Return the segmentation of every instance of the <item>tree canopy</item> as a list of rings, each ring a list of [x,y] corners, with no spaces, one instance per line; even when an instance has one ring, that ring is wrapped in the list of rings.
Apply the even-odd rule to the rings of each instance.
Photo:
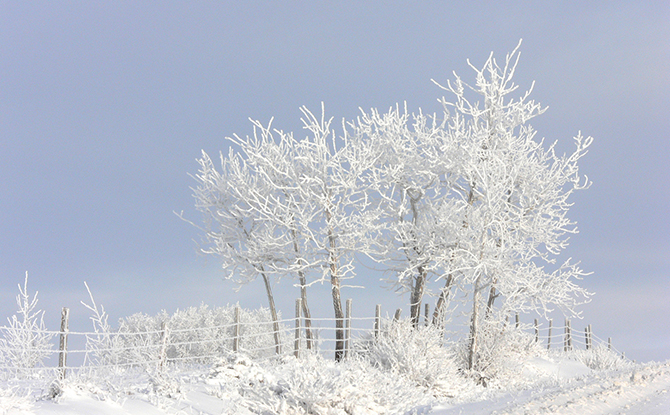
[[[475,82],[469,86],[458,76],[441,87],[451,98],[442,97],[440,114],[411,113],[397,105],[384,114],[374,109],[344,123],[338,133],[322,107],[321,117],[302,107],[304,129],[309,133],[303,140],[255,121],[253,136],[228,138],[239,150],[230,149],[218,169],[204,151],[195,191],[196,207],[204,213],[208,245],[202,251],[220,256],[229,276],[242,283],[262,274],[272,305],[271,278],[291,275],[297,279],[307,317],[307,286],[317,281],[330,281],[337,332],[337,359],[343,349],[343,313],[340,293],[345,279],[356,278],[356,254],[366,255],[386,267],[391,284],[399,293],[408,293],[412,322],[416,327],[425,295],[437,296],[433,324],[442,324],[453,289],[467,293],[461,306],[469,310],[468,367],[477,371],[482,336],[490,336],[509,313],[534,311],[544,315],[554,307],[575,315],[575,306],[589,299],[589,294],[574,282],[586,274],[572,260],[556,261],[568,244],[568,237],[577,232],[575,223],[567,217],[572,192],[588,188],[590,182],[579,174],[578,162],[587,152],[593,138],[577,134],[573,153],[557,156],[554,145],[537,138],[529,121],[546,110],[529,97],[533,88],[514,98],[518,86],[511,82],[519,59],[519,45],[500,66],[491,54],[481,69],[474,66]],[[371,283],[356,280],[357,286]]]

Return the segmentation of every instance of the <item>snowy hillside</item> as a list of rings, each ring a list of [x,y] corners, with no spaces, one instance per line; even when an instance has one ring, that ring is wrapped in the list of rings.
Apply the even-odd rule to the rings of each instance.
[[[403,414],[407,413],[445,415],[454,414],[525,413],[590,414],[622,413],[631,414],[666,414],[670,409],[670,363],[639,365],[626,370],[596,372],[575,361],[556,359],[535,358],[527,361],[514,389],[487,389],[480,386],[462,384],[457,397],[436,396],[370,368],[363,369],[360,362],[331,363],[315,357],[304,360],[287,359],[280,365],[262,366],[238,356],[207,370],[171,373],[174,391],[165,395],[155,392],[149,378],[128,373],[122,383],[109,383],[103,387],[73,379],[64,389],[62,396],[54,400],[39,398],[34,403],[24,397],[17,397],[11,390],[3,390],[0,402],[3,414],[143,414],[248,414],[252,413],[281,414]]]
[[[375,318],[346,316],[339,362],[333,336],[335,321],[331,318],[311,318],[310,337],[297,302],[295,318],[275,320],[269,309],[245,310],[237,305],[212,308],[205,305],[154,315],[136,314],[120,319],[116,328],[110,326],[106,312],[90,295],[90,304],[83,303],[92,314],[93,332],[69,331],[65,311],[61,331],[48,331],[42,320],[42,312],[36,310],[36,296],[28,295],[27,278],[16,301],[20,311],[0,331],[0,414],[324,414],[410,414],[507,413],[511,414],[542,413],[664,413],[669,409],[670,363],[637,365],[586,328],[583,338],[569,326],[541,329],[537,322],[531,327],[517,322],[483,326],[477,369],[468,368],[468,341],[427,320],[417,325],[409,318],[382,318],[378,311]]]
[[[93,305],[95,332],[68,334],[72,340],[86,340],[80,347],[69,346],[65,379],[54,358],[60,355],[52,343],[56,334],[39,328],[1,327],[0,414],[410,414],[567,413],[594,414],[608,413],[659,414],[670,411],[670,363],[637,365],[603,343],[566,349],[560,341],[550,348],[533,333],[512,324],[495,333],[482,372],[467,371],[464,342],[447,342],[442,331],[431,325],[413,326],[410,319],[381,319],[378,330],[352,328],[343,361],[335,362],[327,327],[315,328],[315,341],[308,351],[303,329],[295,343],[295,329],[286,326],[294,320],[280,320],[280,354],[273,342],[275,337],[268,310],[241,310],[236,306],[209,308],[205,306],[151,316],[139,314],[123,318],[115,330],[106,323],[105,313]],[[333,324],[325,319],[315,319],[315,323]]]

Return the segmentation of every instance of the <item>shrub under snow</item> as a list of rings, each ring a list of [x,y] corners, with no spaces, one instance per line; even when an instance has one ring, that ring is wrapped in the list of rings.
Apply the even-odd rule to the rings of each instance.
[[[593,370],[619,370],[632,368],[634,365],[631,361],[624,358],[617,352],[610,350],[605,344],[600,344],[588,350],[574,350],[567,355],[572,355],[574,358]]]
[[[535,340],[535,336],[519,328],[506,324],[484,321],[478,338],[479,346],[476,358],[477,366],[468,373],[478,382],[486,386],[498,386],[507,385],[518,380],[523,367],[524,362],[533,357],[546,355],[546,350]],[[466,372],[468,355],[468,338],[456,345],[457,364]]]
[[[386,371],[392,371],[405,377],[417,385],[429,389],[437,396],[454,396],[463,379],[458,373],[454,358],[450,348],[444,347],[443,333],[433,325],[413,327],[411,320],[406,319],[400,320],[382,320],[382,326],[378,338],[370,335],[355,342],[355,347],[358,354],[374,366]]]
[[[393,371],[382,370],[359,358],[350,358],[338,363],[314,354],[309,354],[299,360],[288,356],[277,364],[260,366],[244,355],[231,355],[216,364],[208,380],[213,395],[228,400],[237,413],[243,413],[241,408],[256,414],[306,415],[389,414],[403,414],[419,405],[429,405],[434,399]]]

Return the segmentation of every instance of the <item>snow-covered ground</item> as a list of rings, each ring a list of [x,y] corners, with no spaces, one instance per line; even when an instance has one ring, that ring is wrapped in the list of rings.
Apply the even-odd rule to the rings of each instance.
[[[467,345],[463,341],[447,342],[442,331],[433,325],[413,326],[409,319],[381,320],[379,331],[362,330],[350,339],[344,360],[335,362],[326,337],[316,337],[313,349],[293,348],[290,332],[285,332],[279,354],[276,350],[268,317],[263,310],[234,312],[232,307],[210,309],[204,306],[157,316],[134,315],[120,321],[118,331],[102,323],[94,333],[70,333],[70,337],[86,343],[68,348],[68,363],[65,380],[56,381],[62,374],[53,361],[56,352],[45,338],[45,345],[33,344],[46,331],[5,328],[0,350],[0,414],[47,414],[211,415],[216,414],[347,415],[409,414],[420,415],[485,414],[670,414],[670,362],[635,364],[604,342],[571,345],[569,337],[551,348],[534,334],[512,324],[486,333],[482,338],[474,369],[467,369]],[[240,314],[239,341],[230,343],[231,316]],[[92,307],[99,324],[107,321]]]
[[[424,398],[414,394],[394,398],[393,393],[406,393],[380,372],[364,374],[348,365],[345,369],[322,359],[288,360],[269,369],[241,356],[223,361],[211,369],[170,374],[158,391],[156,382],[140,375],[125,374],[125,385],[118,384],[123,377],[109,379],[104,388],[94,386],[80,377],[66,383],[61,396],[55,399],[34,397],[45,392],[33,391],[33,400],[22,396],[9,388],[0,393],[0,413],[49,415],[64,414],[86,415],[90,414],[109,415],[116,414],[149,415],[180,414],[189,415],[270,413],[285,414],[383,414],[387,413],[448,415],[455,414],[618,414],[670,414],[670,362],[642,364],[614,371],[593,371],[577,361],[557,358],[534,358],[525,363],[517,386],[512,390],[501,388],[485,388],[472,384],[453,397],[431,395],[424,390]],[[371,391],[377,396],[371,398],[357,383],[367,386],[367,375],[374,381],[377,376],[379,390]],[[267,395],[260,389],[244,388],[252,383],[265,384]],[[289,391],[300,386],[306,394],[298,401],[301,391]],[[410,405],[401,402],[405,399],[415,402]],[[389,396],[383,396],[385,387]]]
[[[556,386],[535,388],[511,393],[506,393],[494,398],[481,401],[456,405],[435,405],[429,413],[436,415],[469,414],[578,414],[582,415],[602,414],[653,415],[670,414],[670,361],[660,364],[651,364],[639,365],[635,369],[606,373],[590,373],[584,376],[578,375],[579,371],[572,373],[575,377]],[[561,368],[560,364],[550,369],[556,372],[575,369]]]

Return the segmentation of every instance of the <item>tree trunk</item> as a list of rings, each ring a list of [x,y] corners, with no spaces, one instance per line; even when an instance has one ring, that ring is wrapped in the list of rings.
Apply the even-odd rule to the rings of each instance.
[[[486,313],[485,315],[487,320],[492,316],[493,311],[493,307],[495,299],[499,296],[499,293],[497,293],[496,286],[496,280],[494,280],[491,285],[487,302]]]
[[[311,351],[312,347],[313,339],[311,327],[311,315],[307,301],[307,290],[306,279],[305,275],[304,270],[300,269],[298,273],[300,284],[300,288],[302,303],[302,309],[305,320],[305,328],[307,345],[307,349]],[[295,253],[299,256],[300,253],[297,241],[297,234],[294,228],[291,231],[293,239],[293,244]],[[302,266],[302,261],[300,258],[299,261]]]
[[[313,339],[311,327],[311,314],[307,302],[307,292],[306,279],[304,273],[300,272],[300,284],[302,304],[302,309],[305,321],[305,328],[307,345],[307,349],[311,351],[312,347]]]
[[[414,328],[418,327],[420,319],[422,299],[424,292],[426,280],[426,272],[423,266],[418,266],[418,274],[410,299],[411,300],[410,307],[410,312],[412,324]]]
[[[328,261],[331,277],[332,295],[336,325],[336,336],[335,359],[338,362],[344,358],[344,348],[345,344],[344,333],[344,314],[342,305],[340,292],[341,286],[336,251],[337,242],[336,241],[334,231],[330,224],[332,216],[329,208],[326,208],[325,213],[328,226]]]
[[[481,301],[481,289],[479,286],[481,277],[478,277],[475,282],[473,296],[473,306],[471,318],[470,334],[468,352],[468,369],[472,370],[476,367],[477,361],[478,344],[477,340],[479,333],[479,305]]]
[[[450,293],[452,282],[453,284],[453,274],[449,274],[444,287],[441,292],[437,302],[435,308],[433,315],[432,324],[437,327],[443,325],[446,312],[447,301]]]
[[[417,328],[419,324],[421,311],[421,306],[427,278],[427,272],[423,265],[418,265],[417,268],[418,274],[412,288],[412,292],[410,294],[410,315],[413,328]],[[418,224],[418,218],[419,212],[417,206],[418,201],[422,198],[422,194],[415,196],[412,195],[410,189],[407,189],[406,192],[410,199],[410,203],[412,212],[412,223],[414,227],[414,232],[416,231],[416,227]],[[415,243],[412,249],[413,249],[419,259],[422,255],[421,250]]]
[[[263,269],[261,273],[264,282],[268,299],[269,305],[270,310],[273,322],[274,339],[275,343],[276,354],[281,354],[280,332],[279,334],[280,329],[273,295],[271,286],[269,278]]]
[[[340,287],[340,282],[339,277],[334,274],[331,274],[332,293],[336,324],[336,343],[335,360],[339,362],[343,359],[344,355],[344,315],[341,302]],[[331,266],[331,273],[332,271],[332,264]]]

